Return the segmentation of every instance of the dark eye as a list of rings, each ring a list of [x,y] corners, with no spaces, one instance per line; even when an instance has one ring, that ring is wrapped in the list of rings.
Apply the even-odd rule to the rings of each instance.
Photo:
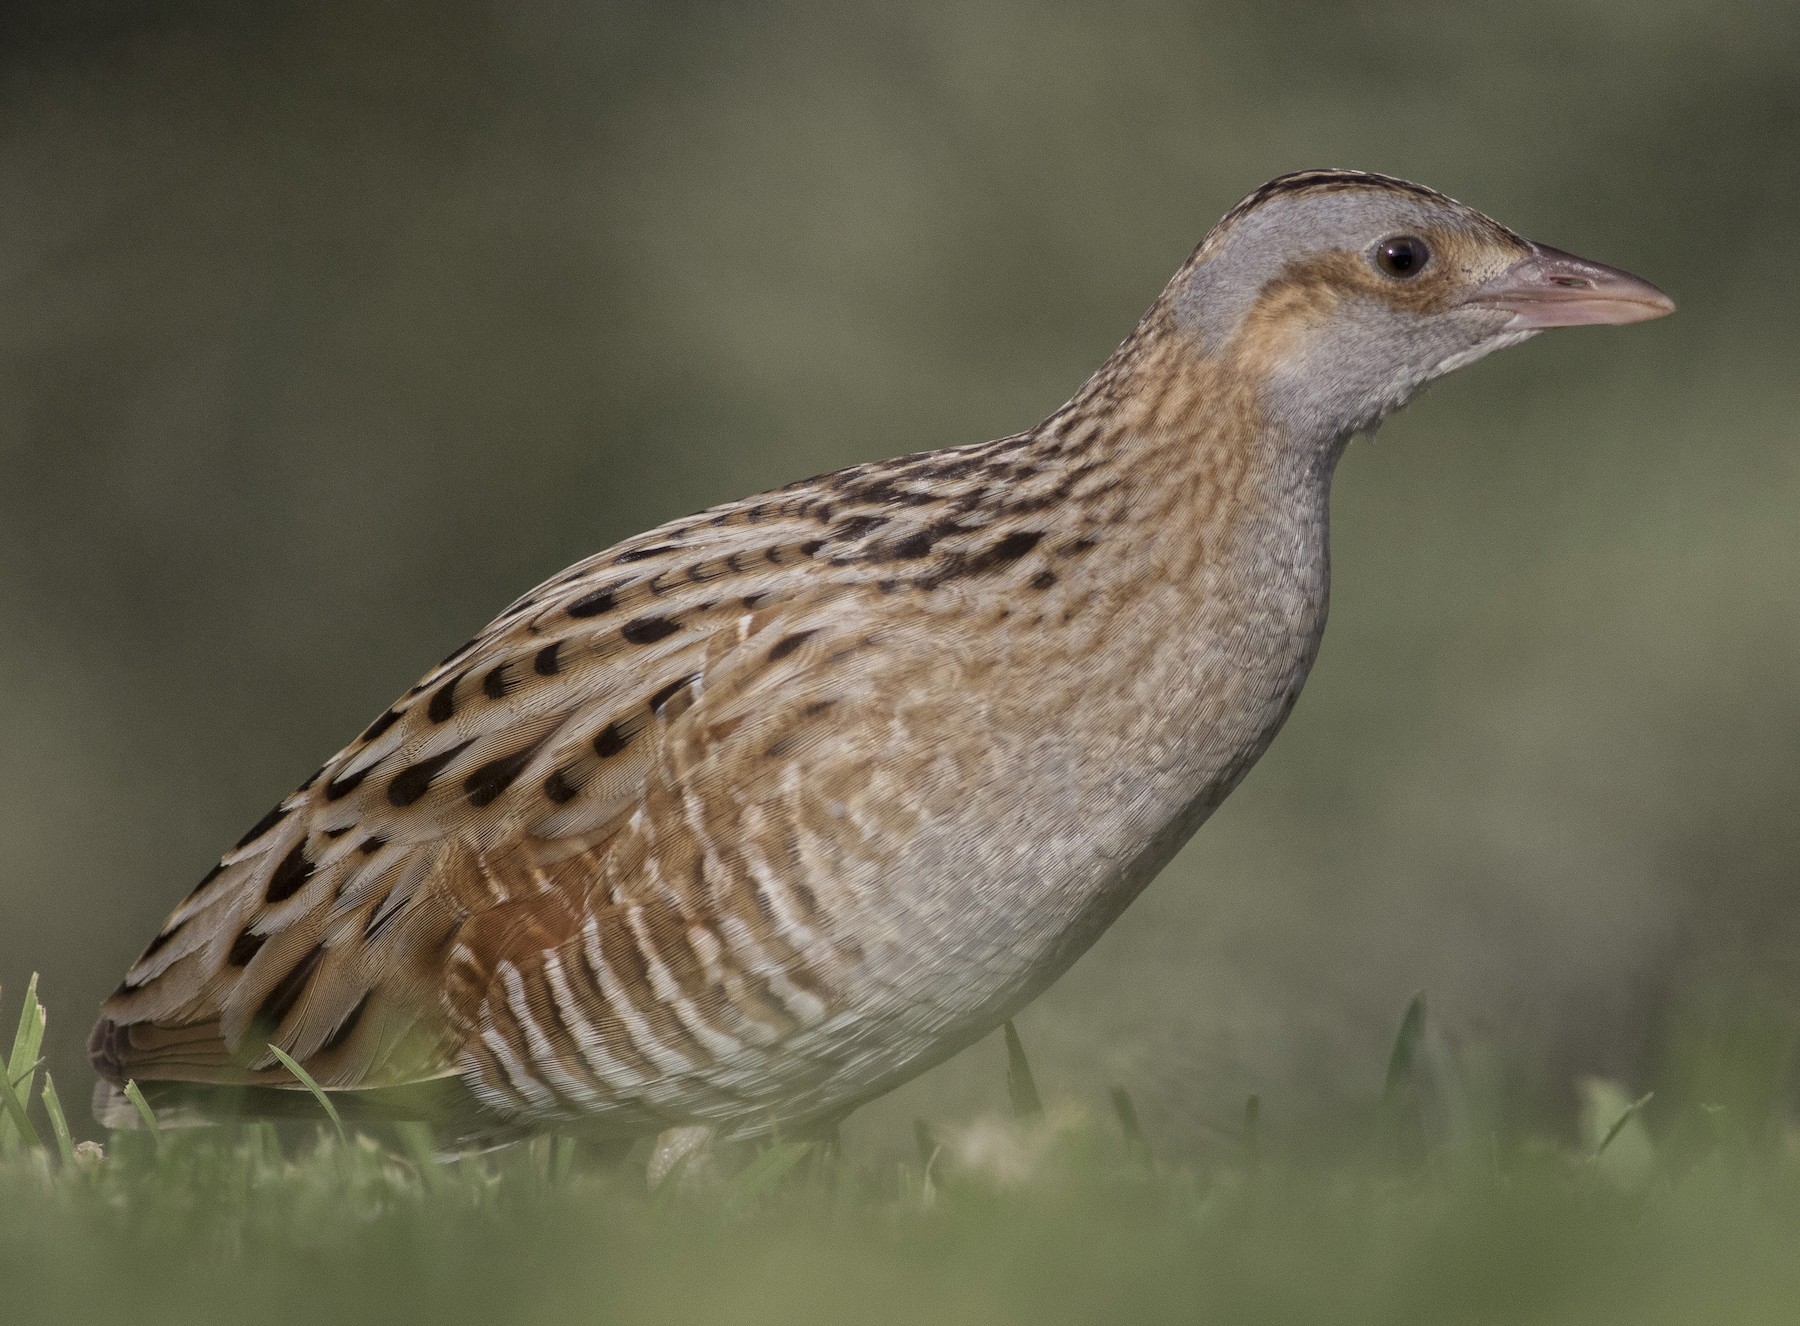
[[[1430,257],[1430,251],[1423,240],[1412,236],[1398,236],[1380,242],[1375,254],[1376,265],[1387,275],[1401,279],[1409,279],[1418,275],[1426,266]]]

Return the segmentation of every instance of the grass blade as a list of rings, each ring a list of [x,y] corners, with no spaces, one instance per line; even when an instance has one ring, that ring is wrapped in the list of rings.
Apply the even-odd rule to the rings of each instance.
[[[1426,1007],[1423,992],[1416,992],[1408,1003],[1390,1055],[1384,1087],[1384,1100],[1392,1102],[1412,1079],[1413,1070],[1424,1033]]]
[[[1251,1093],[1246,1100],[1243,1118],[1242,1137],[1249,1162],[1253,1167],[1258,1163],[1260,1156],[1260,1095]]]
[[[815,1147],[811,1142],[775,1142],[766,1147],[726,1185],[723,1204],[729,1212],[739,1213],[755,1202],[771,1193]]]
[[[71,1136],[51,1074],[46,1070],[41,1099],[55,1139],[62,1163],[66,1166],[74,1164],[74,1152]]]
[[[1151,1160],[1149,1145],[1143,1133],[1133,1099],[1125,1087],[1117,1085],[1112,1088],[1111,1099],[1114,1111],[1120,1125],[1127,1152],[1141,1163],[1148,1165]]]
[[[1649,1091],[1631,1103],[1610,1126],[1594,1150],[1593,1157],[1598,1159],[1626,1127],[1648,1104],[1654,1097],[1654,1091]]]
[[[37,998],[38,974],[34,973],[27,986],[10,1055],[3,1067],[7,1083],[22,1103],[28,1103],[31,1097],[46,1021],[45,1010]],[[0,1118],[0,1154],[14,1150],[21,1136],[29,1138],[37,1145],[35,1130],[23,1126],[29,1120],[18,1119],[9,1108]]]
[[[432,1130],[429,1124],[416,1120],[406,1120],[393,1123],[393,1129],[408,1157],[413,1163],[426,1190],[435,1192],[444,1188],[450,1180],[443,1164],[439,1159]]]
[[[577,1149],[577,1138],[567,1135],[558,1135],[555,1139],[552,1167],[552,1181],[558,1185],[566,1185],[573,1174]]]
[[[1009,1019],[1004,1024],[1003,1031],[1007,1055],[1007,1087],[1015,1118],[1021,1122],[1040,1121],[1045,1113],[1034,1077],[1020,1039],[1013,1022]]]
[[[8,1073],[15,1082],[26,1064],[37,1058],[42,1039],[44,1010],[36,997],[38,974],[34,972],[26,990],[14,1041],[8,1061]]]
[[[347,1142],[346,1130],[338,1111],[327,1095],[308,1071],[282,1049],[271,1043],[267,1046],[278,1059],[313,1096],[329,1117],[336,1129],[340,1142]]]
[[[915,1144],[918,1152],[921,1168],[928,1171],[931,1164],[938,1154],[940,1149],[939,1144],[931,1127],[923,1118],[915,1118],[913,1128]]]
[[[137,1112],[146,1131],[151,1134],[157,1153],[161,1153],[163,1145],[163,1138],[155,1115],[135,1080],[127,1080],[122,1092]]]
[[[28,1145],[41,1148],[42,1142],[28,1116],[26,1108],[11,1080],[9,1072],[0,1072],[0,1105],[4,1106],[5,1118],[9,1131],[6,1137],[6,1145],[0,1149],[8,1151],[16,1149],[20,1138],[24,1138]]]

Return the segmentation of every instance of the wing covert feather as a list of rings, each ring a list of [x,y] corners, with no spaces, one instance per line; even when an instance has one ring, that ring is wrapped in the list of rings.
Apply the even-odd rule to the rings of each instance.
[[[527,857],[542,864],[578,858],[640,801],[669,733],[706,685],[707,668],[768,628],[806,585],[791,574],[807,557],[796,546],[817,527],[788,516],[745,521],[737,505],[724,521],[690,522],[652,531],[567,570],[509,606],[490,626],[436,667],[258,823],[176,909],[106,1005],[91,1050],[102,1076],[286,1085],[292,1080],[265,1046],[272,1040],[334,1088],[373,1087],[453,1072],[456,1029],[445,1020],[444,955],[457,930],[512,896],[505,870],[483,872],[470,862]]]

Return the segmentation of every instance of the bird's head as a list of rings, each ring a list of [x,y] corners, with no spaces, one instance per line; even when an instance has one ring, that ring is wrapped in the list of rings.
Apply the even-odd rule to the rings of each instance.
[[[1179,273],[1166,296],[1175,324],[1199,342],[1202,353],[1254,378],[1261,390],[1263,412],[1296,437],[1330,439],[1371,428],[1430,380],[1548,328],[1584,324],[1622,324],[1657,318],[1674,310],[1666,294],[1632,275],[1529,241],[1474,209],[1424,187],[1384,176],[1341,170],[1317,170],[1282,176],[1259,188],[1226,214]]]

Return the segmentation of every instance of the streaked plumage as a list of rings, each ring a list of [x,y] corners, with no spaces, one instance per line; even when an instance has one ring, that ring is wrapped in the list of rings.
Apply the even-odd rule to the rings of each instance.
[[[1483,216],[1416,185],[1353,172],[1310,172],[1266,184],[1217,225],[1125,342],[1068,403],[1032,430],[996,441],[857,466],[665,524],[578,564],[518,600],[272,810],[182,902],[105,1006],[91,1043],[105,1117],[122,1081],[252,1088],[220,1097],[220,1108],[264,1108],[295,1086],[269,1042],[372,1112],[422,1113],[471,1138],[576,1121],[621,1136],[701,1121],[734,1135],[831,1119],[977,1038],[1051,982],[1120,912],[1266,749],[1300,691],[1326,619],[1329,479],[1346,439],[1400,405],[1425,381],[1548,325],[1659,316],[1668,300],[1624,275],[1535,247]],[[1398,233],[1424,245],[1423,271],[1395,274],[1379,246]]]

